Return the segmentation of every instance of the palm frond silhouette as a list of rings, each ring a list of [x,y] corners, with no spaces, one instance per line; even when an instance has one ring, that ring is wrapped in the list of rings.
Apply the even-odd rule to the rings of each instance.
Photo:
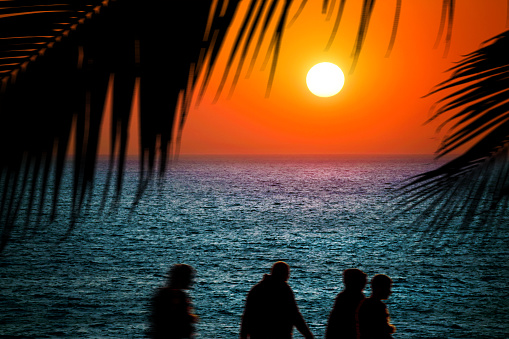
[[[28,199],[28,215],[35,209],[40,218],[50,191],[53,203],[50,221],[55,217],[59,192],[71,131],[75,129],[75,147],[73,151],[73,183],[71,227],[93,189],[98,141],[106,94],[109,87],[113,87],[113,100],[110,168],[117,162],[118,174],[116,184],[117,199],[121,189],[132,104],[136,83],[139,82],[140,114],[140,192],[152,175],[158,155],[161,174],[165,169],[174,135],[174,125],[178,114],[185,115],[187,103],[192,94],[197,76],[203,66],[203,55],[210,51],[209,61],[213,62],[218,47],[214,43],[224,35],[238,2],[225,2],[209,15],[213,1],[187,1],[155,3],[148,1],[103,1],[91,0],[50,3],[35,1],[9,1],[9,7],[0,8],[0,20],[4,28],[0,37],[0,65],[2,89],[0,100],[1,187],[0,218],[2,225],[0,249],[7,243],[23,200]],[[204,32],[210,32],[204,39]]]
[[[408,209],[426,203],[428,207],[418,221],[430,226],[435,230],[458,219],[463,227],[475,225],[487,226],[500,224],[506,215],[509,199],[509,60],[506,55],[509,50],[509,30],[485,42],[483,46],[470,54],[450,70],[451,74],[450,78],[439,85],[430,95],[449,90],[453,90],[436,103],[440,106],[431,120],[440,119],[443,115],[447,118],[440,127],[451,125],[449,132],[444,138],[438,152],[438,157],[442,157],[462,148],[469,146],[470,148],[457,157],[435,170],[418,175],[404,187],[404,201]]]
[[[91,195],[96,170],[97,150],[106,94],[110,89],[113,94],[109,172],[104,192],[108,190],[116,167],[115,200],[121,193],[133,98],[140,96],[140,162],[139,189],[134,203],[139,200],[155,172],[164,173],[168,161],[176,152],[194,93],[199,99],[206,90],[228,30],[238,10],[240,0],[194,0],[161,2],[126,0],[86,0],[49,3],[38,0],[23,1],[13,0],[0,9],[0,22],[5,29],[0,34],[0,76],[2,87],[0,95],[0,144],[2,155],[0,162],[0,214],[1,230],[0,251],[5,247],[15,224],[21,204],[28,200],[26,228],[35,212],[39,224],[48,199],[53,201],[49,221],[57,214],[57,201],[72,131],[74,130],[72,212],[70,230]],[[249,63],[249,74],[259,54],[262,41],[269,39],[271,43],[264,60],[272,59],[267,81],[267,96],[274,81],[281,43],[285,30],[299,15],[308,1],[251,0],[229,55],[222,82],[217,90],[216,99],[220,96],[229,73],[235,71],[230,92],[231,96],[243,67]],[[356,40],[352,53],[352,72],[360,56],[375,6],[375,0],[364,0]],[[323,1],[323,14],[330,18],[336,13],[335,22],[327,47],[334,42],[346,1]],[[451,37],[455,0],[444,0],[438,43],[446,26],[446,53]],[[387,56],[393,48],[396,38],[402,2],[397,0],[393,28]],[[446,141],[446,149],[473,134],[460,134]],[[290,9],[294,4],[298,9],[289,21]],[[270,21],[276,21],[274,32],[268,29]],[[430,174],[426,174],[413,184],[426,181]],[[248,63],[247,54],[252,47],[254,51]],[[235,63],[236,56],[240,56],[240,62]],[[488,54],[487,61],[495,56]],[[489,144],[488,140],[477,147]],[[108,198],[104,193],[102,203]]]

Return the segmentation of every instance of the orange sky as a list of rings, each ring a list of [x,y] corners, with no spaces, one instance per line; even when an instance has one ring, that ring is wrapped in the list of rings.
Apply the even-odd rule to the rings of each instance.
[[[438,123],[423,126],[430,113],[430,107],[440,96],[421,98],[434,86],[447,78],[443,72],[463,55],[477,49],[481,42],[505,30],[507,10],[507,0],[457,0],[451,48],[447,58],[443,58],[444,41],[437,50],[433,48],[439,27],[442,0],[423,0],[403,1],[399,29],[395,45],[389,58],[384,58],[390,38],[396,1],[377,1],[364,47],[354,73],[348,74],[352,60],[351,55],[361,11],[361,1],[348,1],[337,37],[330,51],[324,52],[334,21],[327,21],[321,12],[322,0],[310,0],[298,20],[286,30],[278,66],[270,98],[264,98],[269,71],[260,71],[267,45],[263,47],[254,72],[248,80],[242,76],[232,98],[228,99],[228,85],[217,103],[212,103],[221,74],[222,66],[216,67],[216,73],[201,104],[191,110],[184,131],[180,154],[432,154],[440,141],[435,132]],[[342,68],[346,75],[345,86],[339,94],[330,98],[315,97],[306,87],[305,78],[307,72],[314,64],[324,61],[334,62]],[[293,15],[301,1],[295,1],[289,17]],[[244,1],[238,15],[249,3]],[[222,58],[224,64],[227,54],[223,53]]]
[[[246,68],[232,97],[228,98],[233,71],[220,99],[213,103],[234,36],[230,33],[209,86],[199,106],[192,105],[183,133],[180,154],[434,154],[442,135],[435,132],[439,122],[423,125],[430,116],[433,103],[440,99],[440,95],[423,98],[432,88],[448,77],[445,71],[464,55],[477,49],[481,43],[507,29],[507,0],[462,0],[456,2],[452,42],[448,56],[444,58],[445,38],[437,49],[433,48],[439,30],[442,0],[415,0],[402,2],[400,23],[395,45],[389,58],[385,58],[392,30],[396,0],[376,1],[364,46],[354,73],[348,74],[352,61],[351,54],[356,36],[363,1],[347,1],[337,37],[329,51],[324,51],[332,30],[334,17],[328,22],[322,12],[322,0],[309,0],[302,14],[292,26],[287,27],[282,44],[280,57],[270,97],[265,97],[266,88],[269,72],[261,69],[270,38],[263,45],[254,71],[249,79],[245,79]],[[305,79],[308,71],[314,64],[326,61],[336,63],[345,72],[345,85],[338,95],[328,98],[315,97],[307,88]],[[133,114],[127,152],[132,155],[139,153],[138,114]],[[109,154],[109,117],[104,118],[101,135],[99,154]],[[249,1],[242,1],[231,31],[235,33]],[[290,20],[301,1],[296,0],[290,11]]]

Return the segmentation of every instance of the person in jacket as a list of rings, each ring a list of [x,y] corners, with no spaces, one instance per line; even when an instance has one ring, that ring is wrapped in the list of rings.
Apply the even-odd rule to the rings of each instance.
[[[294,326],[307,339],[314,338],[303,318],[296,303],[293,292],[287,282],[291,268],[285,262],[279,261],[272,266],[271,275],[264,275],[263,279],[252,288],[249,292],[246,300],[245,309],[242,318],[240,334],[240,339],[287,339],[292,338],[292,333]]]
[[[355,268],[347,269],[343,272],[343,278],[344,290],[337,295],[333,308],[330,314],[327,326],[325,339],[357,339],[356,313],[360,304],[364,299],[363,289],[365,288],[367,281],[367,275],[362,271]]]

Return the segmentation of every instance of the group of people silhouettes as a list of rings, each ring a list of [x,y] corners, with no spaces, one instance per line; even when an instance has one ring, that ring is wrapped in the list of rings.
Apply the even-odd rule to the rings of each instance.
[[[378,274],[373,277],[371,281],[371,294],[369,298],[365,298],[363,291],[367,282],[367,275],[359,269],[348,269],[343,272],[343,278],[344,290],[337,295],[333,308],[330,314],[325,339],[339,338],[382,339],[391,338],[396,328],[390,323],[389,314],[386,305],[381,301],[388,298],[391,293],[392,280],[387,276],[383,274]]]
[[[365,298],[363,291],[367,283],[367,275],[359,269],[351,268],[343,272],[344,290],[338,294],[328,320],[325,339],[343,338],[354,339],[384,339],[391,338],[396,329],[390,322],[388,310],[383,300],[387,299],[391,293],[392,280],[387,275],[377,274],[371,279],[371,297]],[[287,282],[290,275],[290,268],[287,263],[280,261],[273,264],[270,274],[266,274],[248,293],[240,329],[240,339],[291,339],[294,326],[306,339],[314,337],[302,316],[297,305],[293,292]],[[189,298],[185,290],[190,288],[194,274],[193,268],[185,264],[177,264],[171,268],[168,284],[157,291],[152,300],[151,325],[150,335],[154,338],[193,338],[194,328],[197,318],[193,313]]]

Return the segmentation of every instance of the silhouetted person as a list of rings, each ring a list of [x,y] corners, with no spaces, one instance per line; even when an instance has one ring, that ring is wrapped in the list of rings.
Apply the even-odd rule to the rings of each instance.
[[[275,263],[272,267],[270,275],[264,275],[263,279],[252,288],[248,294],[244,312],[242,319],[240,338],[243,339],[249,338],[254,339],[284,339],[291,338],[294,325],[300,333],[306,338],[314,338],[303,318],[296,303],[293,292],[287,283],[289,277],[290,267],[285,263],[280,261]]]
[[[381,274],[376,274],[371,281],[371,296],[363,301],[360,306],[358,313],[358,320],[360,339],[386,339],[393,338],[391,334],[395,332],[395,327],[390,322],[389,313],[385,304],[381,300],[387,299],[391,293],[392,280],[388,276]]]
[[[151,323],[151,329],[150,334],[152,338],[166,338],[168,339],[193,338],[194,324],[197,320],[197,316],[192,313],[192,309],[189,297],[185,291],[190,288],[194,274],[194,270],[191,266],[184,264],[177,264],[171,268],[168,282],[166,286],[158,289],[152,300],[152,311],[150,319]]]
[[[354,269],[348,269],[343,272],[343,276],[344,290],[337,295],[333,308],[330,314],[325,337],[327,339],[338,339],[342,338],[347,339],[357,339],[356,313],[360,304],[364,299],[365,297],[362,291],[366,285],[367,281],[367,277],[365,273],[358,269],[352,268]]]

